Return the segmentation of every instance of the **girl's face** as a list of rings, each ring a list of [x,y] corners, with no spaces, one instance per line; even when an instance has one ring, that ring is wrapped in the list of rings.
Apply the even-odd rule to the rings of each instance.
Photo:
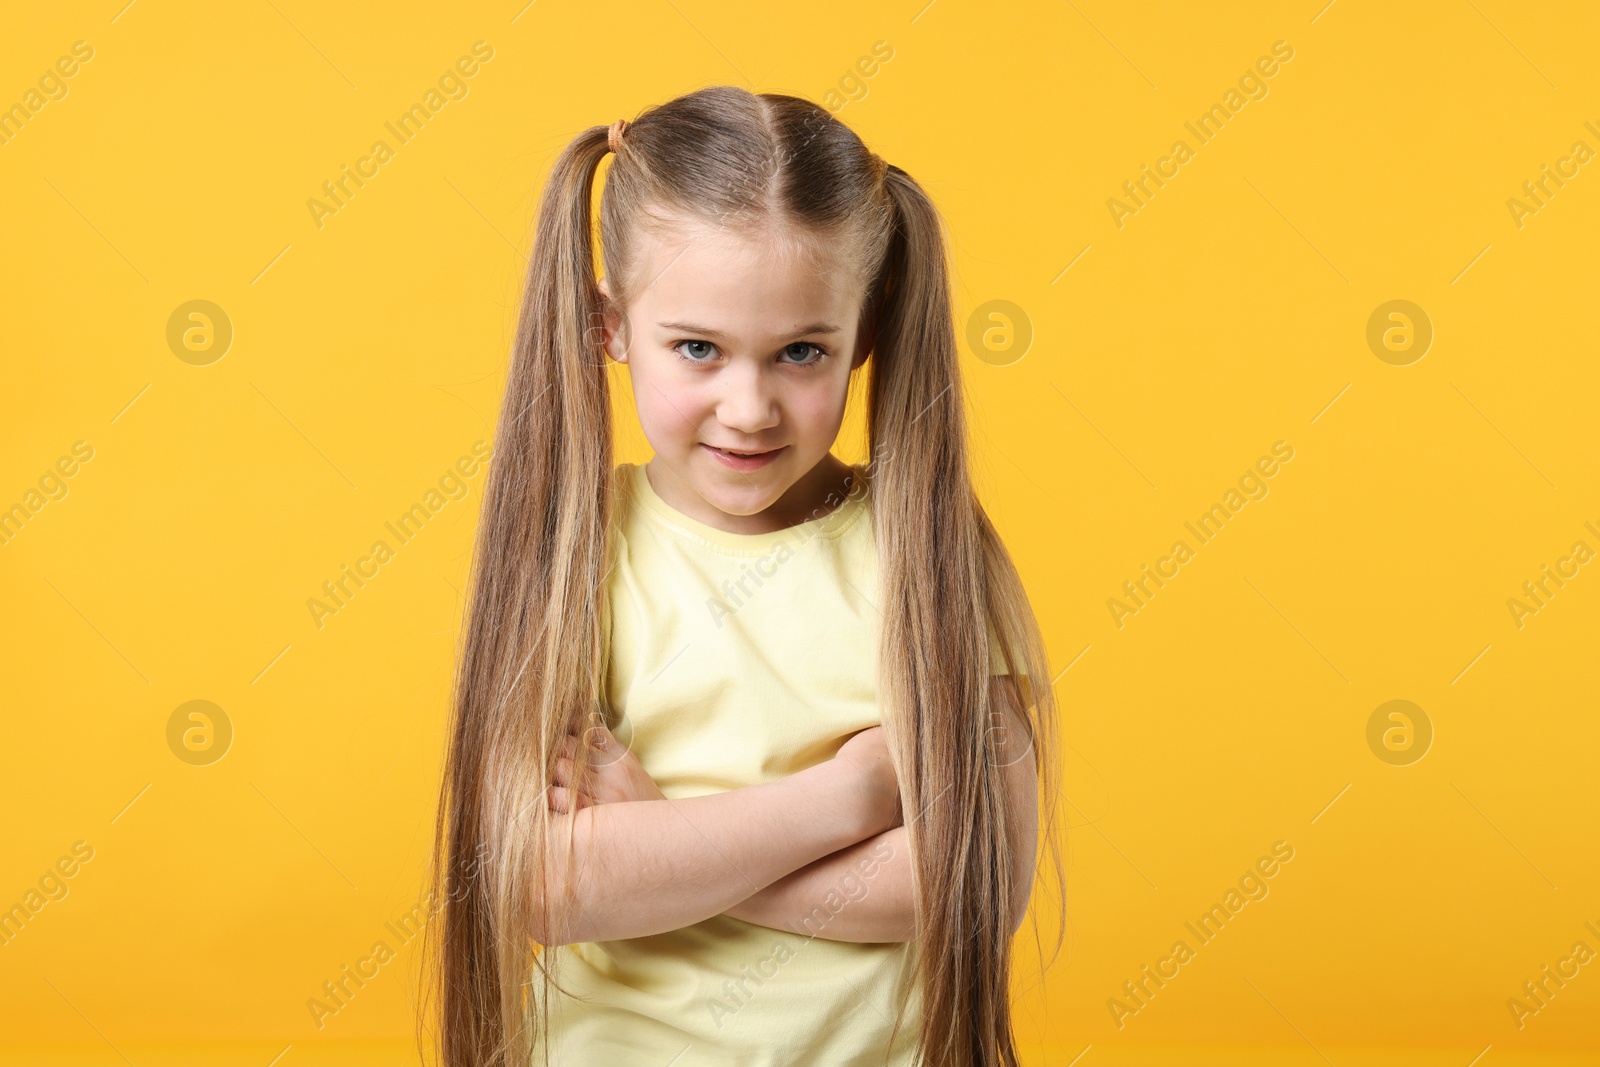
[[[864,294],[848,272],[825,251],[800,251],[796,245],[679,221],[670,232],[639,232],[636,290],[626,310],[626,330],[615,308],[606,313],[606,348],[611,357],[628,366],[641,427],[656,455],[646,469],[656,493],[676,509],[713,527],[735,533],[768,532],[825,513],[827,494],[841,489],[847,467],[829,453],[843,420],[850,374],[868,355],[856,329]]]

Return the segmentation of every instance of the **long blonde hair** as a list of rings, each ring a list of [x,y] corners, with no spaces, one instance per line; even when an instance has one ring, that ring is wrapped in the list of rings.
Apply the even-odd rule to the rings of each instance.
[[[989,619],[1020,689],[1045,816],[1040,827],[1065,907],[1064,881],[1055,829],[1058,728],[1044,644],[1019,576],[972,488],[944,237],[934,204],[908,173],[887,164],[822,107],[801,98],[710,86],[645,111],[630,125],[604,183],[599,246],[614,306],[627,307],[636,256],[630,237],[664,210],[728,227],[776,227],[822,239],[846,254],[866,286],[861,328],[872,341],[867,426],[883,622],[879,655],[878,704],[899,778],[912,856],[921,1060],[928,1067],[1017,1065],[1010,1010],[1013,826],[990,691]],[[553,821],[545,800],[563,735],[599,715],[617,725],[606,701],[603,614],[610,552],[612,431],[591,218],[592,179],[608,149],[608,126],[585,129],[562,151],[544,189],[476,543],[430,875],[442,918],[426,927],[442,1067],[522,1067],[547,1046],[549,989],[556,978],[533,932],[556,929],[541,881]],[[573,789],[582,789],[594,768],[580,760]]]

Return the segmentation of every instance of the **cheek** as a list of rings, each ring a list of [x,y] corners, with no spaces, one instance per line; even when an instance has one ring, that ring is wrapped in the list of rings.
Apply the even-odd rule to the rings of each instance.
[[[636,394],[638,411],[642,427],[652,436],[680,435],[692,429],[692,424],[688,419],[692,414],[681,397],[674,397],[669,390],[665,395],[647,386],[645,391]]]
[[[664,435],[684,433],[692,428],[698,402],[692,391],[679,381],[675,381],[670,373],[661,373],[658,368],[639,361],[631,365],[630,379],[640,423],[648,435]]]
[[[788,406],[790,414],[798,424],[821,431],[834,431],[842,420],[846,404],[846,393],[847,381],[816,383],[792,395]]]

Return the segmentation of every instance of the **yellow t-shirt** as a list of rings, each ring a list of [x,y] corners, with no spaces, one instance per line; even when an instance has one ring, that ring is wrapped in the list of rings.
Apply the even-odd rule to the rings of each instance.
[[[670,800],[700,796],[772,781],[832,758],[849,734],[881,723],[876,697],[876,665],[880,625],[875,547],[866,476],[858,466],[851,494],[825,516],[770,534],[726,533],[683,514],[658,497],[641,466],[623,463],[614,472],[617,561],[608,581],[609,698],[620,717],[615,731]],[[845,1067],[910,1064],[920,1023],[920,995],[909,979],[915,943],[854,943],[777,930],[721,915],[655,936],[562,946],[557,980],[582,998],[553,997],[551,1063],[704,1067],[775,1067],[802,1063]],[[879,863],[893,854],[885,851],[846,874],[813,911],[809,931],[821,931],[846,901],[870,892]],[[902,1000],[910,1001],[891,1056],[886,1060],[892,1022]]]

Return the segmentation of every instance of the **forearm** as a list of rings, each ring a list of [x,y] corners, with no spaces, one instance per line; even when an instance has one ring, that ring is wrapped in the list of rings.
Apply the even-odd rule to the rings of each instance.
[[[892,942],[913,940],[915,933],[911,864],[907,829],[903,825],[850,845],[802,867],[726,910],[725,914],[754,924],[831,940],[855,942]]]
[[[901,826],[864,840],[807,865],[728,909],[725,914],[754,924],[840,941],[867,942],[907,941],[916,937],[908,830]],[[1038,839],[1037,780],[1031,736],[1015,680],[1007,674],[990,679],[995,709],[1010,716],[997,734],[997,764],[1004,772],[1004,787],[1011,816],[1005,857],[1011,868],[1012,892],[1007,912],[1007,929],[1013,936],[1025,918],[1035,873],[1035,853]]]
[[[556,832],[548,848],[547,882],[557,902],[572,879],[573,898],[567,922],[542,943],[551,944],[640,937],[680,928],[717,915],[803,866],[874,833],[871,816],[850,786],[848,770],[829,760],[780,780],[718,794],[677,800],[655,800],[587,806],[551,821]],[[563,822],[572,817],[574,867],[568,870]]]

